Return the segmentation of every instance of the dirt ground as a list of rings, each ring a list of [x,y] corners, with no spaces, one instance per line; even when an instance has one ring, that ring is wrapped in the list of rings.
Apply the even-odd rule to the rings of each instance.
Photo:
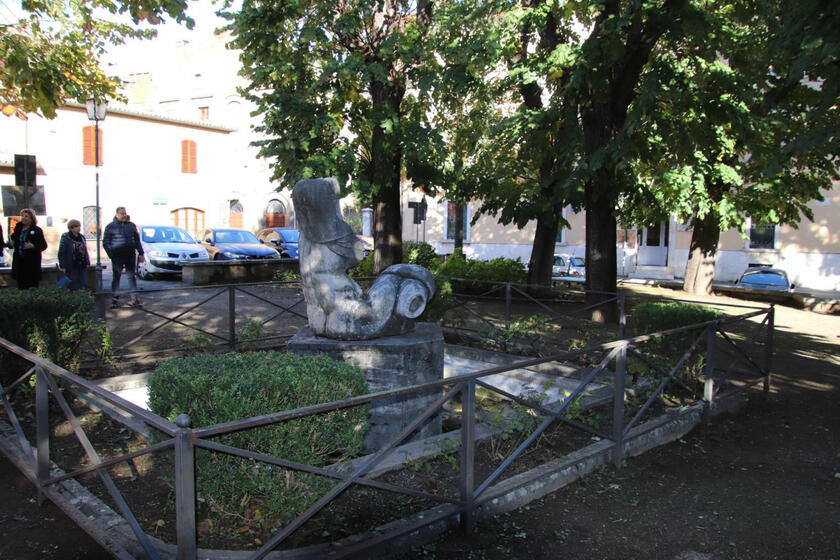
[[[710,426],[698,429],[680,440],[628,460],[622,469],[607,468],[512,513],[480,521],[471,539],[453,532],[433,543],[394,558],[474,559],[543,558],[710,560],[736,559],[840,560],[840,334],[840,316],[823,315],[776,306],[777,347],[771,396],[765,400],[759,390],[753,391],[742,410],[717,418]],[[711,296],[709,300],[738,303],[730,298]],[[660,294],[678,294],[665,289]]]
[[[395,556],[401,560],[420,558],[454,559],[551,558],[714,560],[731,559],[789,559],[840,560],[840,316],[823,315],[777,306],[777,341],[772,393],[766,401],[757,390],[738,412],[717,418],[711,425],[694,431],[681,440],[628,460],[624,468],[603,470],[512,513],[479,521],[475,535],[467,539],[455,531],[430,544]],[[108,555],[49,502],[39,507],[34,487],[0,455],[0,528],[0,559],[106,559]],[[735,301],[728,298],[710,297],[714,301]],[[673,297],[679,293],[661,290]]]

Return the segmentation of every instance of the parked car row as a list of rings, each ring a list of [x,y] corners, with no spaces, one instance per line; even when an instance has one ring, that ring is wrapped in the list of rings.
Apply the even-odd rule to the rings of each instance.
[[[586,275],[585,258],[572,255],[555,254],[552,269],[552,285],[558,285],[562,284],[568,286],[585,282]]]
[[[138,263],[138,275],[145,279],[153,275],[180,274],[184,264],[204,261],[274,259],[286,258],[293,259],[298,258],[298,230],[284,228],[267,228],[260,231],[257,235],[245,230],[226,228],[207,228],[197,241],[184,230],[176,226],[164,225],[138,225],[141,241],[146,258],[144,263]]]

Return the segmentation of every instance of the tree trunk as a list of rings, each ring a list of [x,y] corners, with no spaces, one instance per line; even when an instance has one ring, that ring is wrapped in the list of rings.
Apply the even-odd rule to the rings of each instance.
[[[464,236],[464,229],[463,225],[464,223],[465,205],[460,203],[456,203],[454,241],[454,246],[453,248],[454,252],[463,252]]]
[[[387,133],[381,125],[377,124],[372,129],[370,162],[368,168],[367,175],[373,189],[374,247],[373,273],[378,274],[387,267],[402,262],[402,228],[400,208],[400,187],[402,155],[398,140],[391,134]],[[371,98],[373,110],[372,115],[378,124],[385,115],[399,119],[401,102],[405,91],[404,87],[375,80],[370,85]]]
[[[687,262],[683,290],[689,293],[697,295],[703,295],[712,293],[712,284],[714,277],[717,251],[720,234],[720,227],[718,217],[715,212],[708,212],[703,218],[694,220],[689,256]]]
[[[580,99],[585,153],[593,170],[593,175],[587,182],[585,195],[587,239],[586,256],[587,286],[589,290],[615,293],[617,284],[616,233],[617,222],[614,215],[620,189],[615,159],[600,152],[617,139],[626,119],[627,110],[637,95],[637,86],[642,72],[656,43],[671,23],[678,20],[687,0],[664,0],[656,17],[642,18],[642,10],[647,9],[643,3],[635,4],[621,55],[617,57],[615,51],[619,46],[611,20],[618,17],[624,3],[613,0],[604,3],[584,47],[592,46],[593,56],[586,61],[592,72],[586,79],[587,85],[584,97]],[[594,320],[609,320],[616,315],[616,305],[599,307],[593,315]],[[590,293],[588,300],[594,303],[608,296]]]
[[[552,214],[540,216],[537,221],[529,264],[527,281],[529,285],[551,286],[553,259],[561,208],[556,207]]]

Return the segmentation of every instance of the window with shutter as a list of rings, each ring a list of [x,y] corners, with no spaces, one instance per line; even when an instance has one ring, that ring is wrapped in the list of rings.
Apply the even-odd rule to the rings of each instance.
[[[95,126],[87,126],[83,128],[83,165],[96,165],[95,148],[96,143],[95,138]],[[103,131],[100,127],[98,131],[98,163],[101,167],[103,163]]]
[[[181,161],[182,173],[190,173],[194,174],[197,173],[196,156],[196,142],[191,140],[182,140],[181,145]]]

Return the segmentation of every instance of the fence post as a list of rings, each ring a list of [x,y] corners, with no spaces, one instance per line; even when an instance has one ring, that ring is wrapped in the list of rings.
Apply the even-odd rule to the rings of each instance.
[[[763,394],[768,397],[771,387],[771,372],[774,349],[774,326],[775,308],[774,304],[771,304],[768,313],[767,329],[765,347],[765,375],[763,387]]]
[[[94,299],[95,303],[94,310],[94,314],[95,318],[104,321],[106,318],[106,313],[110,303],[114,294],[100,291],[94,294]]]
[[[38,484],[38,499],[39,505],[43,505],[45,497],[43,493],[43,482],[49,478],[50,452],[49,401],[49,391],[44,372],[40,366],[36,366],[35,372],[36,380],[36,393],[35,397],[36,403],[36,457],[37,461],[36,470],[36,476]]]
[[[715,354],[716,332],[714,328],[710,326],[706,328],[706,356],[705,373],[704,394],[703,399],[705,403],[703,418],[704,422],[708,424],[711,414],[711,410],[713,405],[714,391],[714,366]]]
[[[508,329],[510,328],[511,313],[511,287],[510,283],[505,283],[505,300],[506,304],[505,309],[505,328]]]
[[[619,298],[620,305],[619,324],[619,338],[624,338],[626,329],[626,294],[621,294]]]
[[[237,347],[235,324],[235,288],[232,286],[228,286],[228,313],[229,335],[230,346],[233,351],[236,351]]]
[[[475,380],[469,380],[462,391],[461,445],[460,484],[460,498],[466,509],[460,516],[460,523],[463,533],[469,536],[473,534],[475,522],[473,509],[474,475],[475,431]]]
[[[192,433],[190,429],[191,421],[188,415],[182,414],[176,418],[176,424],[180,429],[176,432],[174,449],[175,459],[176,526],[177,554],[177,560],[195,560],[197,552],[196,535],[196,520],[195,509],[196,499],[194,457],[194,447],[191,437]]]
[[[620,348],[616,356],[616,368],[614,379],[613,436],[614,445],[613,452],[613,462],[616,467],[620,467],[623,459],[623,441],[624,421],[625,403],[624,403],[626,379],[626,365],[627,343],[623,343]]]

